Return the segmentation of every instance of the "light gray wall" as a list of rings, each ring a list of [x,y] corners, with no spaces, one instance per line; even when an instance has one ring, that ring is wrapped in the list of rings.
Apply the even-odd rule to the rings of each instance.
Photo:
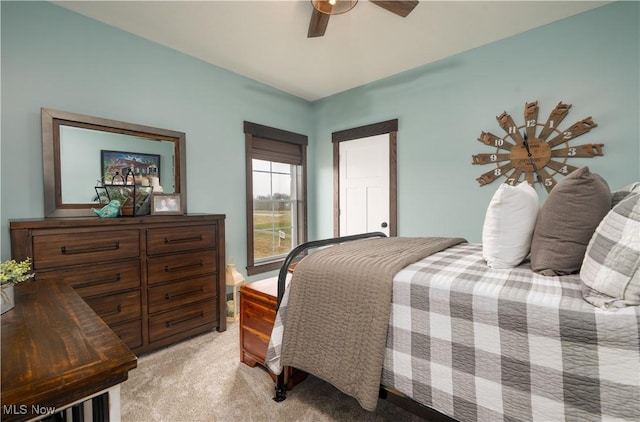
[[[495,152],[476,140],[483,130],[505,136],[495,117],[506,110],[518,125],[522,125],[525,102],[539,100],[539,120],[544,122],[553,108],[561,101],[574,105],[559,128],[564,129],[590,115],[598,125],[592,131],[576,138],[570,144],[604,143],[604,157],[568,160],[575,166],[587,165],[605,178],[613,190],[640,179],[640,107],[640,58],[640,8],[638,2],[618,2],[380,81],[323,99],[313,104],[316,130],[311,152],[314,158],[311,171],[314,191],[311,204],[312,238],[330,237],[333,233],[332,132],[395,118],[399,119],[398,144],[398,215],[400,236],[460,236],[475,242],[480,241],[486,207],[502,179],[480,188],[475,179],[491,169],[491,165],[472,165],[472,154]],[[538,188],[541,200],[547,197],[546,191]],[[421,48],[417,39],[414,48]]]
[[[615,3],[457,56],[312,103],[301,99],[45,2],[1,2],[2,111],[0,224],[2,260],[9,258],[8,219],[43,217],[43,208],[40,106],[185,132],[187,137],[188,211],[227,214],[227,256],[244,273],[246,262],[244,151],[243,120],[309,135],[309,201],[310,239],[333,235],[331,132],[398,117],[399,235],[457,235],[479,242],[485,209],[499,182],[480,188],[475,179],[489,167],[471,165],[471,154],[490,151],[476,140],[481,131],[501,132],[494,117],[506,109],[521,125],[524,102],[539,100],[542,120],[560,100],[574,105],[562,128],[591,115],[599,127],[577,139],[575,143],[604,142],[605,157],[572,161],[576,165],[587,164],[607,179],[613,189],[640,178],[639,89],[639,5],[636,1]]]

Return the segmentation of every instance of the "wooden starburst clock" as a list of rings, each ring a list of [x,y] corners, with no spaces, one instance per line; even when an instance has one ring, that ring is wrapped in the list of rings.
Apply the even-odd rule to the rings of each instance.
[[[506,134],[502,137],[483,131],[477,141],[494,148],[495,152],[472,155],[472,164],[491,164],[496,166],[476,179],[482,187],[501,177],[505,177],[508,184],[513,185],[525,180],[532,185],[540,182],[549,193],[558,182],[554,179],[558,175],[566,176],[578,168],[567,163],[569,158],[590,158],[603,155],[603,144],[585,144],[573,146],[569,145],[570,141],[598,126],[590,117],[582,119],[563,131],[557,128],[567,115],[572,105],[560,102],[553,110],[545,123],[538,123],[538,101],[524,104],[524,124],[518,126],[506,111],[495,118]]]

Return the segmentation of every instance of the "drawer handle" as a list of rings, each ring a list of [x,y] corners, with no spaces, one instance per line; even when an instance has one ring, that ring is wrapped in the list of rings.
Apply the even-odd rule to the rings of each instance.
[[[164,271],[167,272],[178,271],[192,267],[201,267],[205,264],[204,263],[201,259],[198,263],[188,264],[180,266],[172,266],[174,267],[169,266],[165,266]]]
[[[170,239],[166,237],[164,238],[164,242],[165,244],[176,243],[181,243],[195,241],[200,241],[204,240],[202,235],[198,235],[198,236],[182,238],[174,239]]]
[[[80,283],[74,286],[74,288],[79,288],[92,286],[111,282],[119,282],[121,279],[121,274],[117,273],[114,277],[110,277],[86,282]]]
[[[185,296],[201,293],[203,292],[203,288],[201,285],[201,287],[195,290],[180,293],[172,295],[168,293],[165,294],[165,300],[169,300]]]
[[[174,326],[188,322],[194,320],[202,318],[204,314],[201,310],[197,315],[180,319],[171,321],[166,321],[165,324],[166,328],[170,328]]]
[[[61,246],[61,252],[63,255],[67,255],[87,253],[97,252],[109,250],[119,250],[119,241],[115,241],[112,245],[108,245],[91,247],[75,249],[69,249],[65,246]]]
[[[116,310],[111,312],[106,313],[101,315],[101,317],[104,317],[118,314],[122,311],[122,307],[121,304],[118,304]]]

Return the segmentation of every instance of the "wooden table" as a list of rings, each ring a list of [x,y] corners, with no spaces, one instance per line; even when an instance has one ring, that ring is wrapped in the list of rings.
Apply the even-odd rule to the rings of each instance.
[[[25,282],[15,286],[16,307],[1,316],[1,386],[2,420],[7,422],[27,420],[42,417],[93,397],[101,397],[104,404],[102,415],[111,420],[119,420],[119,384],[127,380],[129,371],[137,367],[137,358],[71,287],[60,281],[46,282]]]

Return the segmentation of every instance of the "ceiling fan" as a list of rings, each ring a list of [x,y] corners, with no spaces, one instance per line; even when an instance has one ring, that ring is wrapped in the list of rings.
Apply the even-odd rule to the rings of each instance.
[[[323,36],[326,30],[330,16],[347,12],[355,6],[358,0],[310,0],[314,7],[309,26],[307,38]],[[404,18],[418,5],[419,1],[415,0],[411,1],[393,0],[389,1],[369,0],[372,3]]]

